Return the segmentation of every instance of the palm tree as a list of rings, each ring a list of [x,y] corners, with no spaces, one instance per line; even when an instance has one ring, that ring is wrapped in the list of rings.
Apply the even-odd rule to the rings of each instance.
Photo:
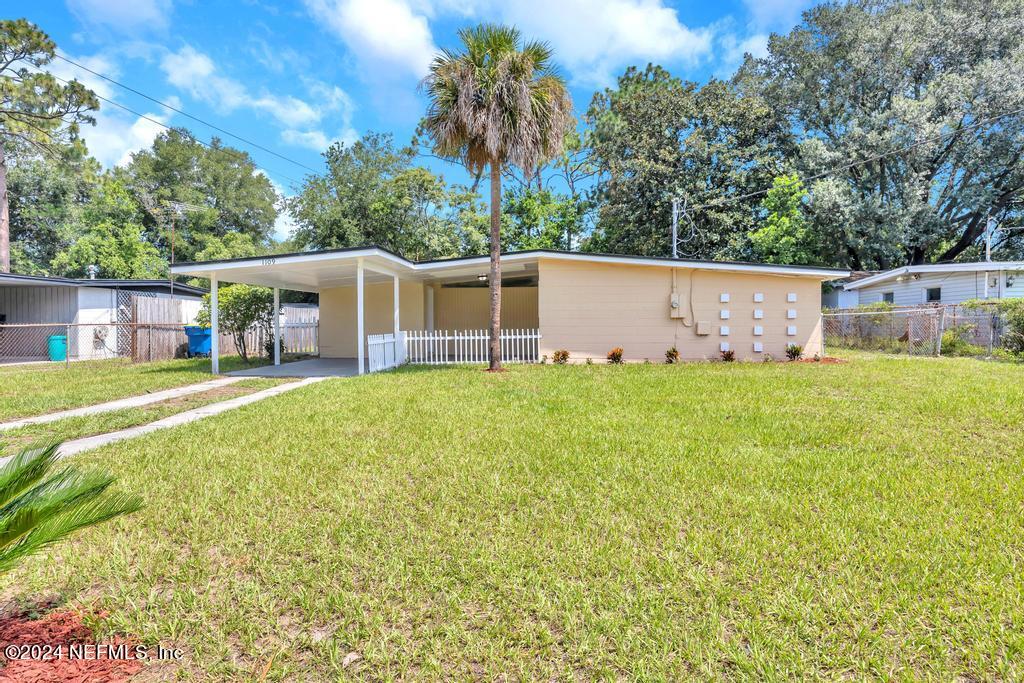
[[[538,164],[561,153],[564,138],[572,124],[572,103],[565,83],[553,67],[551,47],[541,42],[522,42],[520,32],[516,28],[485,24],[459,31],[463,52],[444,51],[435,58],[423,83],[430,102],[424,126],[440,156],[459,159],[471,172],[480,173],[490,167],[490,371],[501,371],[500,322],[501,294],[500,239],[501,209],[501,176],[503,167],[510,164],[520,167],[529,178]]]
[[[0,468],[0,573],[7,571],[21,559],[54,543],[75,531],[139,509],[143,504],[138,497],[120,493],[108,494],[107,490],[115,478],[103,472],[82,472],[70,466],[54,471],[54,467],[59,457],[57,444],[43,448],[23,450]]]

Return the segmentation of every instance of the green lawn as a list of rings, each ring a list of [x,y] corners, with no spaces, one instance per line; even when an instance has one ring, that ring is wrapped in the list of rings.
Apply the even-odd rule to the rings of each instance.
[[[0,457],[13,454],[28,446],[46,444],[58,441],[66,441],[103,433],[107,433],[158,420],[175,414],[232,398],[256,392],[291,380],[271,378],[250,378],[211,390],[187,395],[138,407],[58,420],[53,422],[30,425],[0,432]]]
[[[843,678],[1021,679],[1024,675],[1024,374],[1020,366],[957,359],[918,359],[854,356],[849,364],[694,364],[679,366],[516,367],[498,376],[467,368],[412,370],[324,382],[213,418],[82,455],[79,462],[116,468],[125,487],[144,496],[149,506],[134,516],[87,532],[0,579],[3,595],[29,598],[60,592],[70,601],[110,612],[104,627],[183,647],[188,655],[179,676],[214,679],[307,680],[422,678],[601,679]],[[352,651],[362,658],[341,668]]]
[[[148,363],[133,363],[127,359],[73,362],[66,366],[62,363],[0,366],[0,421],[76,408],[135,395],[143,394],[211,379],[209,359],[178,359]],[[248,366],[237,356],[223,356],[219,365],[222,373]],[[252,360],[253,364],[265,362],[260,360]]]

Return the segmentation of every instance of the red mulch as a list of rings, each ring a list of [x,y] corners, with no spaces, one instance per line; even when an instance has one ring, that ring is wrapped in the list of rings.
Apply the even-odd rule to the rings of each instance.
[[[143,664],[140,660],[129,659],[121,660],[104,658],[103,651],[94,659],[69,659],[67,655],[69,645],[78,643],[91,644],[95,643],[92,631],[84,622],[81,614],[70,610],[55,610],[38,619],[32,619],[25,613],[0,616],[0,683],[117,683],[125,681],[142,669]],[[63,645],[64,657],[43,660],[25,659],[8,660],[3,649],[12,644]],[[108,645],[117,645],[132,642],[116,636]]]
[[[822,357],[818,359],[808,358],[803,358],[796,362],[805,363],[835,364],[842,364],[848,362],[844,359],[832,357]]]

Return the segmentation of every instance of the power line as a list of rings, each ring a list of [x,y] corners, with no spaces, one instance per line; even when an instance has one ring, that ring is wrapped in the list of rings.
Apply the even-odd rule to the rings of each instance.
[[[840,166],[803,178],[798,179],[802,185],[812,181],[865,164],[875,162],[887,157],[903,153],[928,142],[935,142],[958,135],[963,132],[998,120],[1010,116],[1024,112],[1023,107],[981,120],[952,132],[919,140],[904,147],[861,160]],[[689,207],[688,211],[695,211],[722,206],[726,204],[752,198],[766,194],[771,190],[767,188],[737,196],[715,200],[701,205]]]
[[[290,158],[257,143],[179,109],[129,86],[59,54],[54,55],[59,59],[133,93],[217,131],[274,156],[314,173],[319,171],[303,163]]]
[[[117,102],[96,93],[93,93],[98,99],[109,104],[119,108],[140,118],[160,126],[170,131],[176,130],[175,128],[147,115],[143,114]],[[232,150],[228,148],[216,147],[198,138],[189,131],[185,129],[193,140],[213,151],[221,152],[242,160],[251,160],[244,152]],[[295,184],[300,185],[302,182],[281,173],[277,174]],[[55,79],[65,84],[69,84],[69,81],[52,74],[49,74]]]

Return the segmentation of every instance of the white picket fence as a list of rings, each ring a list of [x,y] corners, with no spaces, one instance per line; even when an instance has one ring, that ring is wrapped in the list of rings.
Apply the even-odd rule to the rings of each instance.
[[[442,330],[438,331],[405,331],[405,357],[409,363],[433,365],[487,363],[489,359],[489,330]],[[537,363],[540,358],[540,334],[538,329],[501,329],[502,361],[509,363]]]
[[[370,373],[397,367],[405,362],[405,332],[399,332],[397,336],[393,334],[382,334],[368,335],[367,351],[368,367]]]

